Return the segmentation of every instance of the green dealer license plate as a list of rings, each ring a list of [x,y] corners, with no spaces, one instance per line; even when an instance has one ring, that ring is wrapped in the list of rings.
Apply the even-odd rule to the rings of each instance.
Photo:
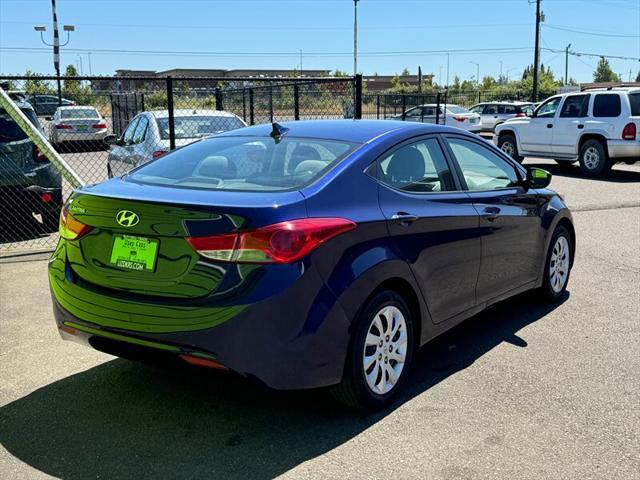
[[[110,262],[118,267],[131,270],[140,271],[154,271],[159,241],[142,237],[123,235],[115,237]]]

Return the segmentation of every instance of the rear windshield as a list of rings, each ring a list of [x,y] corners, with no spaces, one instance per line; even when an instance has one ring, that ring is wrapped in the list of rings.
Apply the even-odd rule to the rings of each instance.
[[[636,93],[634,93],[629,95],[629,99],[631,107],[631,115],[634,116],[640,116],[640,92]]]
[[[68,119],[72,118],[83,119],[90,119],[99,118],[98,112],[94,109],[71,109],[61,110],[61,118]]]
[[[469,110],[466,109],[462,107],[456,106],[449,106],[448,105],[447,110],[452,113],[457,114],[469,113]]]
[[[240,120],[234,117],[210,116],[191,116],[187,117],[177,117],[174,119],[175,127],[175,136],[177,139],[198,138],[240,128],[244,126]],[[168,118],[161,118],[157,120],[160,133],[162,139],[169,139],[169,122]]]
[[[27,139],[26,134],[9,115],[4,109],[0,109],[0,143],[5,143]],[[30,109],[22,109],[22,111],[36,128],[40,126],[34,112]]]
[[[128,176],[126,180],[147,184],[211,190],[262,191],[281,191],[298,189],[319,178],[356,148],[357,144],[340,141],[290,137],[284,137],[278,144],[272,137],[215,137],[183,147],[135,170]]]

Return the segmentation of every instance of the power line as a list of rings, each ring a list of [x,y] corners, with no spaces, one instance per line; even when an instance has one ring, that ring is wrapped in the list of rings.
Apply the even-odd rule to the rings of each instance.
[[[594,32],[562,27],[549,25],[550,24],[543,24],[543,27],[550,29],[569,32],[587,35],[601,37],[627,38],[640,38],[640,35],[615,34],[603,33]]]

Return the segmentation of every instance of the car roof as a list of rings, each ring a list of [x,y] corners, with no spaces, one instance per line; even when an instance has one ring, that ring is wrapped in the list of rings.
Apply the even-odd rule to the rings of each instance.
[[[20,109],[33,110],[33,106],[28,102],[24,101],[15,101],[15,105]]]
[[[223,117],[234,118],[237,116],[230,112],[217,110],[205,109],[175,109],[174,112],[174,117],[202,116],[203,115],[218,117]],[[167,118],[169,115],[168,110],[153,110],[144,112],[149,114],[155,118]]]
[[[288,129],[287,136],[308,138],[327,139],[357,143],[367,143],[379,137],[389,133],[403,131],[409,134],[452,133],[460,133],[459,129],[440,125],[412,122],[408,122],[389,120],[356,120],[347,119],[343,120],[311,120],[283,122],[279,125]],[[273,128],[272,124],[262,124],[221,133],[216,137],[225,136],[269,136]]]
[[[481,102],[476,105],[487,105],[491,104],[504,105],[528,105],[532,104],[532,102],[524,101],[488,101],[484,102]]]
[[[61,106],[57,107],[57,109],[62,110],[77,110],[90,109],[97,110],[97,108],[93,106],[88,105],[84,106],[79,106],[75,105],[77,106]]]

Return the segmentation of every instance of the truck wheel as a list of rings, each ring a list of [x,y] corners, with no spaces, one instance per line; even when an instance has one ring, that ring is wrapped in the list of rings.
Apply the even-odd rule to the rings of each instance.
[[[580,149],[579,156],[580,167],[583,173],[588,176],[598,176],[606,174],[610,170],[612,166],[605,149],[603,145],[599,140],[593,139],[589,139],[584,143]]]
[[[505,134],[507,135],[502,135],[499,139],[498,146],[502,151],[512,158],[522,164],[523,159],[518,152],[516,137],[510,134]]]

